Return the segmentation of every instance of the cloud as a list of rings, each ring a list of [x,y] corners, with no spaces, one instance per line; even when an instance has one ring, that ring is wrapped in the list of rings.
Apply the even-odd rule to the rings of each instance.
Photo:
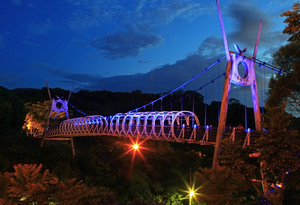
[[[98,26],[102,23],[107,23],[113,19],[122,19],[121,22],[126,29],[91,41],[87,45],[91,46],[97,49],[107,58],[114,60],[129,57],[135,57],[141,54],[144,49],[160,45],[164,40],[158,35],[153,34],[151,30],[152,26],[167,24],[171,22],[176,18],[193,18],[193,15],[197,15],[194,9],[201,11],[200,6],[190,7],[187,1],[181,1],[187,4],[176,4],[177,0],[169,4],[164,1],[139,1],[139,3],[134,5],[134,9],[127,12],[123,12],[122,17],[117,11],[122,10],[122,2],[118,1],[103,2],[84,0],[70,1],[75,6],[84,6],[87,10],[78,16],[82,23],[86,22],[88,26]],[[173,64],[166,64],[156,68],[144,74],[139,74],[116,76],[106,78],[99,76],[88,74],[78,74],[59,69],[55,69],[36,64],[37,68],[53,73],[62,84],[76,82],[76,88],[92,90],[105,90],[127,92],[139,89],[143,92],[156,93],[160,93],[170,91],[183,83],[216,61],[225,54],[224,49],[223,40],[220,33],[219,37],[207,37],[201,44],[196,52],[183,59],[177,61]],[[230,48],[233,50],[232,43],[237,43],[243,50],[244,46],[248,47],[247,56],[252,55],[251,49],[255,44],[260,19],[263,19],[263,24],[260,43],[260,47],[266,56],[281,43],[284,37],[278,32],[271,32],[272,17],[268,16],[259,9],[236,3],[229,6],[225,13],[233,19],[235,24],[235,30],[227,36]],[[215,78],[220,74],[225,71],[226,66],[226,62],[218,65],[212,71],[205,74],[206,78],[196,84],[196,88]],[[91,15],[90,7],[95,4],[99,2],[95,8],[95,14]],[[102,9],[106,9],[106,15],[97,13]],[[264,78],[263,74],[259,74],[257,78]],[[142,27],[141,21],[147,26]],[[133,22],[128,26],[131,19]],[[139,61],[141,64],[145,61]],[[261,56],[257,57],[262,60]],[[191,85],[188,89],[192,89]]]
[[[263,11],[256,8],[242,3],[236,2],[231,5],[228,8],[226,15],[234,19],[235,23],[233,27],[236,29],[229,37],[234,40],[242,42],[244,44],[248,44],[252,42],[254,42],[251,44],[255,45],[255,43],[258,31],[259,25],[261,18],[263,21],[261,33],[262,36],[266,35],[270,29],[272,24],[271,18],[264,12]]]
[[[35,64],[32,64],[34,68],[47,71],[51,73],[55,76],[66,79],[67,79],[68,84],[70,81],[74,82],[74,81],[78,83],[80,85],[84,85],[86,86],[90,84],[90,82],[93,82],[98,80],[103,77],[98,75],[80,74],[72,73],[62,69],[54,69],[42,64],[37,63],[33,63]]]
[[[221,38],[213,37],[209,37],[205,39],[199,47],[198,49],[198,53],[204,57],[209,58],[214,58],[214,57],[219,55],[224,54],[224,52],[223,39]]]
[[[31,34],[34,35],[41,35],[49,33],[51,30],[55,30],[54,22],[51,19],[47,18],[45,22],[37,23],[33,23],[28,25],[28,29]]]
[[[105,38],[99,39],[94,40],[90,42],[90,46],[94,47],[102,52],[103,52],[103,56],[109,59],[114,60],[120,59],[128,57],[135,57],[141,54],[143,49],[150,48],[162,44],[163,40],[160,36],[156,36],[151,34],[141,32],[135,29],[129,29],[124,32],[120,32],[115,34],[106,36]]]
[[[145,64],[146,63],[147,65],[148,61],[144,61],[139,59],[138,62],[138,63]]]
[[[80,27],[98,27],[104,24],[108,25],[116,21],[126,26],[129,23],[138,25],[139,24],[151,26],[162,25],[168,24],[172,22],[177,18],[191,19],[208,11],[200,3],[196,3],[192,0],[168,1],[170,0],[152,1],[139,0],[137,1],[126,1],[120,0],[110,1],[88,0],[67,0],[69,3],[78,8],[74,12],[69,22],[71,27],[74,29],[80,29]]]
[[[226,9],[225,15],[230,17],[234,19],[234,24],[233,26],[235,30],[231,33],[227,34],[227,38],[228,42],[229,50],[233,50],[232,44],[235,43],[242,49],[247,47],[246,56],[252,56],[257,37],[260,21],[262,19],[262,25],[259,42],[258,52],[262,51],[264,55],[260,56],[256,56],[260,59],[264,61],[271,61],[271,54],[275,51],[281,46],[286,43],[287,37],[286,35],[283,35],[281,31],[274,31],[273,25],[275,25],[274,19],[273,15],[270,15],[265,11],[256,7],[249,6],[248,4],[239,2],[234,2]],[[226,30],[226,24],[225,27]]]
[[[75,81],[76,85],[76,89],[101,90],[119,91],[122,92],[130,92],[134,90],[140,90],[147,93],[161,93],[170,91],[182,84],[216,61],[222,56],[214,56],[216,59],[209,59],[197,53],[193,54],[188,56],[184,59],[180,60],[173,64],[167,64],[156,68],[144,74],[139,74],[115,76],[106,78],[99,76],[87,74],[76,74],[60,69],[55,69],[39,64],[33,64],[38,69],[45,70],[52,73],[58,79],[63,79],[59,82],[69,84]],[[209,81],[216,77],[214,72],[207,75]],[[201,80],[199,86],[203,86],[206,82]],[[193,89],[190,84],[189,87],[185,87],[185,89]],[[222,65],[225,69],[225,65]],[[65,85],[61,87],[67,86]]]
[[[171,23],[176,19],[181,20],[191,20],[198,16],[208,12],[207,5],[203,6],[199,3],[196,3],[192,0],[168,1],[170,0],[152,1],[139,0],[137,1],[128,1],[124,2],[123,0],[108,1],[88,0],[66,0],[76,8],[72,14],[72,16],[69,20],[68,24],[71,29],[81,32],[89,28],[93,33],[95,29],[106,27],[112,28],[113,32],[107,33],[108,31],[99,32],[99,39],[92,39],[89,44],[101,51],[104,57],[113,60],[130,57],[137,57],[144,49],[160,45],[163,41],[163,38],[159,34],[155,34],[156,26],[167,25]]]

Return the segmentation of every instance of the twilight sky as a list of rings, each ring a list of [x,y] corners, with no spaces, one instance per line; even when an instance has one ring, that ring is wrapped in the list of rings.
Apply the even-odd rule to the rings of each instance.
[[[167,92],[177,87],[201,71],[225,54],[223,44],[219,19],[215,0],[64,0],[2,0],[0,6],[0,85],[9,89],[20,88],[41,88],[46,86],[45,79],[47,79],[50,87],[58,87],[69,90],[75,82],[75,90],[85,89],[92,90],[128,91],[139,90],[143,92],[158,93]],[[219,0],[223,19],[228,41],[229,49],[234,50],[233,43],[237,43],[241,49],[247,47],[246,56],[252,56],[260,20],[263,20],[261,35],[257,58],[271,64],[271,54],[287,41],[288,35],[281,33],[285,26],[283,22],[285,18],[280,16],[284,11],[291,10],[295,0]],[[210,74],[213,78],[219,72],[225,72],[226,67],[224,63],[215,69],[215,74]],[[258,80],[268,77],[262,72],[257,74]]]

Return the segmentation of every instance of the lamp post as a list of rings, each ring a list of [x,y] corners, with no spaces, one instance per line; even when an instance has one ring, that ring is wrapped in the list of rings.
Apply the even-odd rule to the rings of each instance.
[[[191,189],[189,196],[189,205],[191,205],[193,194],[194,196],[194,191],[192,190]]]

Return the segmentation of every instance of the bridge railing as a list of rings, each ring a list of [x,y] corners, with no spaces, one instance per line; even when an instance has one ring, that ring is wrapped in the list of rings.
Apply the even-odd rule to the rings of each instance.
[[[246,130],[239,130],[234,127],[232,128],[225,128],[223,138],[229,138],[231,141],[242,140],[243,144],[241,145],[244,149],[247,146],[249,146],[256,143],[256,141],[260,136],[260,134],[255,131],[251,131],[250,127]],[[206,126],[205,129],[202,139],[200,143],[202,145],[207,145],[215,143],[216,138],[217,128],[213,127],[210,125],[211,126]]]
[[[169,112],[142,112],[120,113],[110,117],[106,117],[98,115],[79,118],[75,118],[66,120],[61,123],[58,128],[54,128],[46,130],[45,135],[46,138],[59,136],[64,137],[70,136],[99,135],[125,136],[146,138],[158,140],[173,140],[179,142],[188,140],[189,141],[196,141],[197,135],[197,130],[200,125],[198,118],[193,112],[187,111],[171,111]]]

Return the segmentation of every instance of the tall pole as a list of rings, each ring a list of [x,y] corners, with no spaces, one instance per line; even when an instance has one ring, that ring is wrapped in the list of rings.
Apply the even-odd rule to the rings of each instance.
[[[253,85],[251,85],[251,90],[253,103],[253,107],[255,119],[255,128],[260,131],[262,130],[261,125],[261,116],[259,103],[258,96],[257,84],[256,80],[255,71],[254,74],[254,81],[255,81]],[[265,161],[261,161],[260,164],[260,169],[262,181],[262,185],[264,196],[267,196],[269,191],[268,183],[268,179],[269,178],[265,177],[264,170],[266,169],[265,164],[266,164]],[[254,61],[252,62],[253,70],[254,72],[254,62],[256,59],[257,52],[259,41],[262,23],[262,20],[260,20],[259,30],[258,31],[257,38],[254,51],[253,57]]]
[[[232,61],[229,52],[226,35],[224,26],[222,18],[218,0],[216,0],[219,16],[221,27],[224,45],[227,60],[226,73],[224,83],[223,95],[222,100],[219,120],[217,133],[216,140],[215,149],[214,153],[212,169],[218,168],[219,164],[218,159],[220,155],[221,141],[224,131],[226,122],[228,106],[230,90],[231,85],[232,67]]]
[[[260,109],[258,97],[257,83],[256,80],[255,70],[254,66],[255,64],[254,62],[256,58],[259,41],[261,29],[262,24],[262,20],[260,20],[260,24],[259,28],[256,42],[254,51],[253,56],[254,61],[252,61],[252,70],[253,72],[254,82],[251,86],[251,90],[252,96],[253,105],[255,120],[255,124],[256,130],[261,130],[261,120]]]
[[[221,13],[220,9],[219,2],[220,1],[216,0],[218,11],[220,21],[222,33],[224,46],[226,55],[227,62],[231,61],[230,55],[229,52],[228,45],[227,41],[226,34],[223,22]]]

